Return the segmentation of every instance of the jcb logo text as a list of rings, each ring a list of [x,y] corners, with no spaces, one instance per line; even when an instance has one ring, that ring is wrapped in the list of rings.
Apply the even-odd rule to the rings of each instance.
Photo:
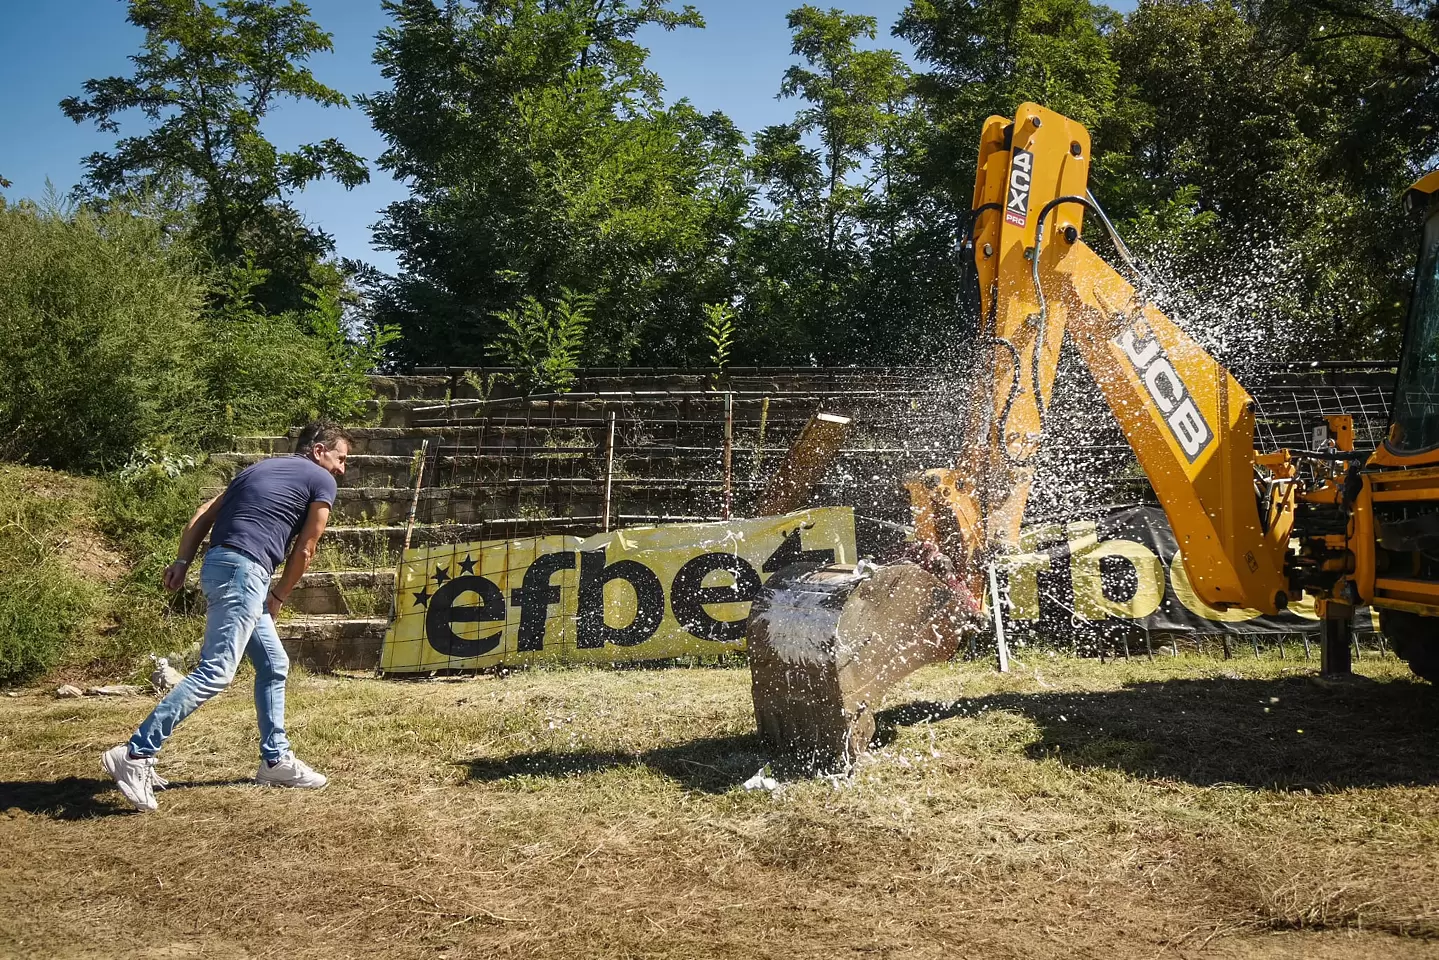
[[[1140,320],[1121,334],[1116,341],[1130,361],[1179,446],[1191,464],[1201,456],[1214,439],[1214,435],[1186,386],[1147,324]]]

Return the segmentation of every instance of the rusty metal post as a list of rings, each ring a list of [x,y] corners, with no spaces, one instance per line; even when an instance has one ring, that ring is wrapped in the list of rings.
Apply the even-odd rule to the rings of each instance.
[[[602,515],[602,532],[609,532],[610,528],[612,486],[616,433],[616,412],[611,410],[609,416],[609,423],[606,450],[606,470]]]
[[[422,486],[429,442],[426,438],[422,443],[417,455],[418,463],[413,494],[406,525],[404,539],[395,570],[394,588],[391,593],[390,618],[392,622],[395,618],[397,613],[397,602],[404,571],[404,556],[410,546],[420,492]]]
[[[1320,647],[1321,675],[1327,677],[1346,676],[1352,673],[1353,652],[1352,619],[1354,610],[1351,606],[1321,599],[1316,605],[1316,611],[1321,618]]]
[[[429,440],[425,438],[422,442],[419,454],[419,461],[412,498],[408,515],[401,556],[410,548],[412,535],[424,476]]]
[[[722,519],[727,521],[731,518],[732,498],[733,392],[725,392],[725,418],[723,460],[724,481],[722,515]]]

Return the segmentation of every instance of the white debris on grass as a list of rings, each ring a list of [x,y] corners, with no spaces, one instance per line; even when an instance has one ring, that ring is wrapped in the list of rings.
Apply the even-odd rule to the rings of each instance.
[[[771,793],[777,793],[780,789],[780,783],[772,774],[770,764],[766,763],[757,773],[743,783],[743,788],[747,791],[765,791]]]
[[[150,678],[151,683],[159,694],[165,694],[178,685],[183,678],[182,674],[171,665],[168,657],[157,657],[151,653],[150,657],[154,665]]]
[[[102,686],[87,687],[84,692],[84,696],[113,697],[128,697],[141,696],[146,692],[141,687],[133,685],[108,685]]]

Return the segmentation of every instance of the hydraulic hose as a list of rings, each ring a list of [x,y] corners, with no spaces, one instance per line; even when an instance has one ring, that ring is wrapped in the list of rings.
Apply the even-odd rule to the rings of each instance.
[[[1048,216],[1055,207],[1065,203],[1079,204],[1094,213],[1102,223],[1121,258],[1132,274],[1136,291],[1141,293],[1148,284],[1123,240],[1092,196],[1088,192],[1085,196],[1067,195],[1054,198],[1042,208],[1037,219],[1034,244],[1031,257],[1031,276],[1039,306],[1036,322],[1036,333],[1031,368],[1031,378],[1041,430],[1045,422],[1045,403],[1040,386],[1041,348],[1046,336],[1048,305],[1039,277],[1039,266],[1042,249],[1044,227]]]

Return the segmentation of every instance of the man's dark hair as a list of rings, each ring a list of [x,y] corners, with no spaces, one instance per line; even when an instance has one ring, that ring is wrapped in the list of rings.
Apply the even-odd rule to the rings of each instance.
[[[353,447],[353,440],[345,429],[337,424],[326,421],[316,421],[309,424],[302,429],[296,442],[295,454],[306,455],[315,444],[322,443],[328,448],[333,448],[338,441],[342,440]]]

